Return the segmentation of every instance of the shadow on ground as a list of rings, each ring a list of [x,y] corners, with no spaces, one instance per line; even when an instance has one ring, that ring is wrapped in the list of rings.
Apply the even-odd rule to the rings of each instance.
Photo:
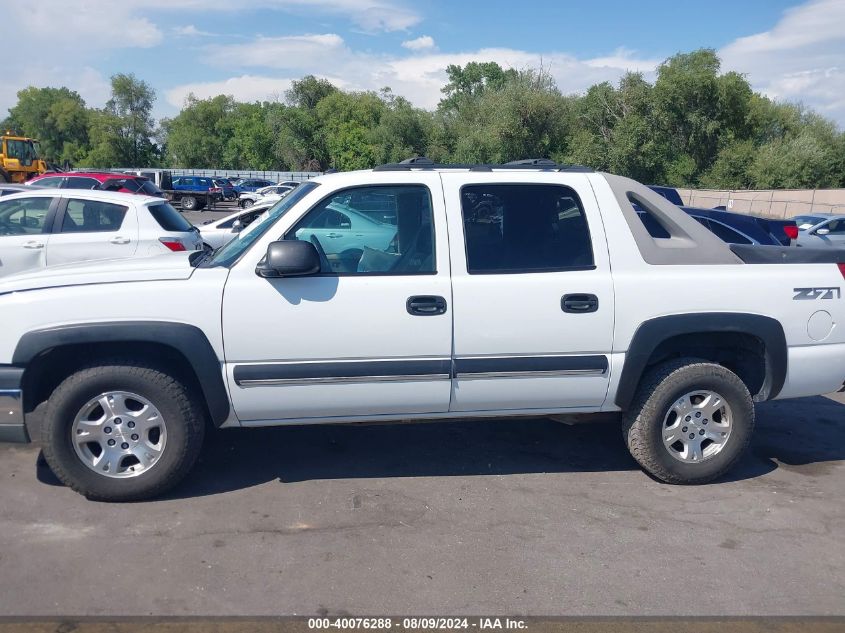
[[[273,481],[285,482],[330,479],[490,475],[522,473],[623,471],[639,469],[624,445],[618,424],[607,422],[569,426],[544,418],[523,418],[512,420],[483,420],[371,425],[308,426],[226,430],[210,433],[200,459],[188,479],[165,498],[191,498],[242,489]],[[739,465],[720,481],[746,480],[783,468],[810,476],[824,475],[845,456],[845,405],[823,397],[759,404],[754,441]],[[41,461],[38,468],[39,481],[52,485],[61,485]]]

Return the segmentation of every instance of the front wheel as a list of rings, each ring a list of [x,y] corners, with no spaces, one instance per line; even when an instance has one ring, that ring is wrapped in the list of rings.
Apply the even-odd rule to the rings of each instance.
[[[683,359],[658,365],[642,380],[631,407],[625,416],[623,434],[632,456],[646,471],[664,482],[679,484],[702,484],[717,478],[734,466],[750,442],[755,421],[754,405],[747,387],[737,375],[720,365],[692,359]]]
[[[42,431],[43,450],[47,462],[58,478],[69,487],[93,500],[108,501],[135,501],[159,495],[178,483],[188,472],[198,457],[204,436],[204,416],[202,408],[180,380],[152,366],[127,360],[120,360],[84,367],[63,381],[49,399]]]
[[[240,202],[240,206],[244,209],[250,208],[250,207],[254,205],[254,201],[250,199],[245,199]]]
[[[181,198],[181,205],[182,209],[190,211],[197,209],[198,201],[194,196],[185,196]]]

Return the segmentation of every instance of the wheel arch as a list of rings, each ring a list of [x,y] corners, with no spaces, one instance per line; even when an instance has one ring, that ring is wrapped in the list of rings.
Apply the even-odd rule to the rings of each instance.
[[[139,322],[109,322],[58,326],[29,332],[22,337],[14,351],[12,364],[24,368],[24,383],[32,386],[35,376],[45,372],[57,378],[58,367],[68,365],[48,361],[60,359],[67,363],[78,363],[94,355],[128,355],[124,352],[116,352],[117,346],[129,343],[142,343],[145,347],[141,357],[159,360],[175,360],[191,373],[189,377],[199,389],[213,425],[219,427],[230,415],[230,405],[219,358],[205,334],[198,327],[181,323],[143,321]]]
[[[645,372],[655,364],[676,356],[694,356],[723,364],[740,375],[757,401],[768,400],[777,396],[785,382],[787,367],[787,345],[783,328],[777,320],[761,315],[741,313],[695,313],[659,317],[643,322],[636,331],[628,348],[615,398],[615,404],[625,411],[631,403],[636,390]]]

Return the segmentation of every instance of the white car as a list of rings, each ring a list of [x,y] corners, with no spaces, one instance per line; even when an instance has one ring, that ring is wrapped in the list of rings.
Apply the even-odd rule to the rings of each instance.
[[[209,220],[202,224],[199,228],[205,247],[214,250],[223,246],[233,239],[245,228],[275,204],[275,200],[261,201],[251,206],[247,209],[236,212],[218,220]]]
[[[246,192],[239,194],[238,203],[242,208],[248,208],[258,202],[266,199],[270,199],[277,201],[282,197],[291,191],[295,187],[288,185],[271,185],[257,190],[254,192]]]
[[[797,216],[792,218],[798,226],[799,231],[798,240],[798,245],[804,247],[824,247],[845,248],[845,214],[834,215],[826,214],[811,214]]]
[[[78,190],[40,189],[1,197],[0,202],[0,276],[76,262],[141,257],[176,251],[193,251],[203,248],[200,234],[167,201],[160,198],[113,192]]]
[[[471,169],[416,159],[409,163],[321,176],[302,184],[215,253],[176,254],[125,263],[62,267],[61,275],[25,274],[0,280],[0,440],[29,442],[27,418],[44,402],[39,432],[45,459],[60,481],[95,500],[136,500],[161,494],[188,473],[200,453],[204,436],[215,428],[483,417],[576,416],[581,421],[619,416],[619,427],[606,435],[612,445],[621,431],[634,460],[655,477],[671,484],[712,482],[736,464],[753,438],[756,402],[831,393],[845,382],[845,256],[838,250],[728,244],[663,197],[631,179],[540,161]],[[352,214],[390,219],[378,230],[356,232]],[[633,204],[665,229],[667,237],[652,238]],[[346,223],[355,241],[330,237]],[[223,473],[231,464],[221,460],[205,466]],[[812,420],[795,420],[796,439]]]

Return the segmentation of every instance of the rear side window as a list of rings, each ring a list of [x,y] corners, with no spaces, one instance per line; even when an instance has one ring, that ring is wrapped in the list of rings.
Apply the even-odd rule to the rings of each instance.
[[[714,234],[727,243],[736,244],[752,244],[752,241],[733,229],[717,221],[711,220],[709,223],[709,228]]]
[[[147,207],[153,217],[164,231],[179,232],[184,232],[192,230],[192,225],[173,207],[168,203],[162,203],[152,204]]]
[[[70,189],[96,189],[100,184],[98,180],[86,177],[74,177],[72,176],[67,178],[64,187]]]
[[[160,188],[149,180],[142,181],[138,181],[140,185],[139,192],[149,195],[156,196],[160,196],[162,192]]]
[[[568,187],[556,185],[510,184],[485,184],[462,187],[461,195],[468,273],[473,274],[524,273],[592,269],[594,264],[590,235],[584,212],[577,194]]]
[[[62,224],[61,233],[82,232],[111,232],[119,230],[129,208],[124,206],[106,202],[93,200],[69,199],[67,205]]]

